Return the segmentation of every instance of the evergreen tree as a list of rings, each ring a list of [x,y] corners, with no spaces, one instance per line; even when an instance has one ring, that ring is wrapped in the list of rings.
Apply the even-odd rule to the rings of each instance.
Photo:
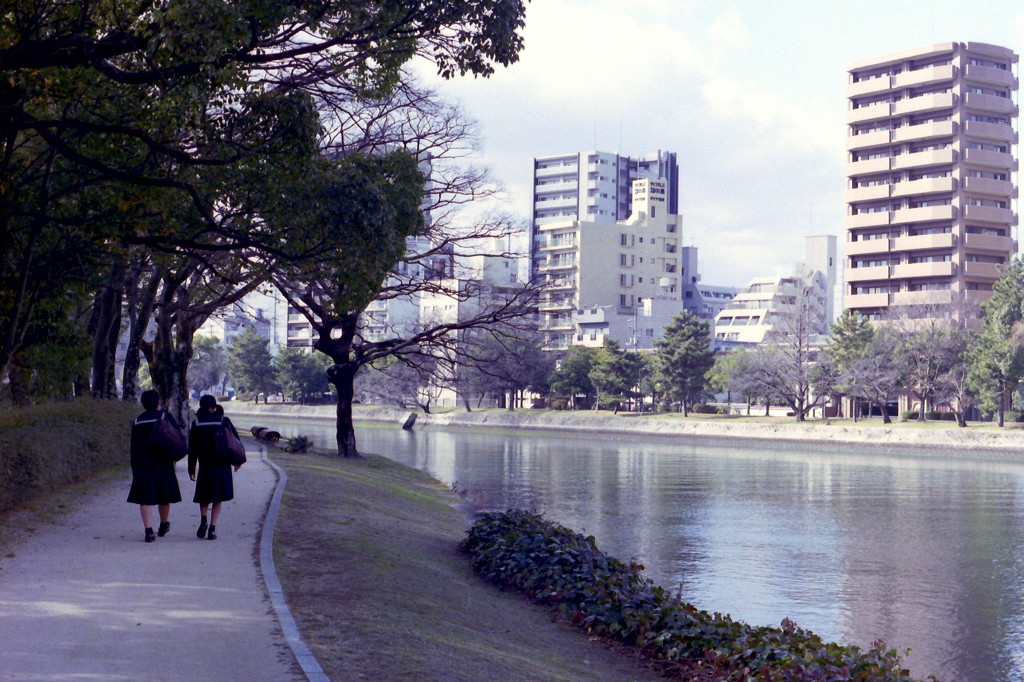
[[[269,350],[269,341],[257,333],[251,328],[247,328],[244,332],[233,339],[229,346],[228,369],[238,390],[254,394],[270,392],[276,389],[275,376],[273,365],[273,358]]]
[[[558,395],[563,395],[568,397],[571,409],[576,409],[577,403],[576,399],[580,394],[586,398],[592,396],[595,390],[589,376],[590,372],[594,365],[597,349],[584,346],[572,346],[563,357],[551,377],[550,384],[552,392]]]
[[[222,379],[227,372],[227,354],[217,338],[212,336],[196,336],[193,342],[193,355],[189,366],[188,379],[189,388],[193,391],[202,391],[219,385]]]
[[[274,365],[276,380],[284,394],[303,405],[309,397],[320,395],[328,391],[329,387],[326,372],[327,366],[325,357],[320,354],[310,353],[298,348],[284,347],[277,354]]]
[[[982,408],[997,413],[999,427],[1004,426],[1004,413],[1007,397],[1012,394],[1024,371],[1024,346],[1014,340],[1020,338],[1020,331],[1024,324],[1024,260],[1018,254],[1006,266],[999,280],[994,284],[992,297],[981,306],[984,314],[982,331],[973,350],[968,355],[971,367],[971,375],[980,395]]]
[[[664,331],[663,337],[655,341],[658,359],[659,373],[670,395],[681,402],[684,415],[688,414],[689,408],[709,385],[707,374],[714,364],[714,353],[710,346],[710,334],[708,322],[687,311],[677,314]]]

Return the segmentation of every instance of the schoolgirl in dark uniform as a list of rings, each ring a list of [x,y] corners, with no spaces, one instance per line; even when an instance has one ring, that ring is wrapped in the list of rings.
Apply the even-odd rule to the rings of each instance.
[[[156,449],[149,441],[150,434],[157,419],[167,419],[177,429],[177,424],[172,415],[159,410],[159,393],[147,389],[139,398],[145,411],[137,417],[132,427],[130,452],[131,456],[132,481],[127,501],[133,504],[139,504],[145,531],[145,542],[153,542],[157,536],[164,536],[170,529],[169,516],[170,504],[182,501],[176,474],[174,461]],[[158,506],[160,524],[155,535],[152,526],[152,505]]]
[[[222,422],[237,436],[237,432],[229,419],[223,416],[223,409],[210,394],[200,397],[199,407],[189,433],[188,471],[190,479],[197,482],[193,501],[200,506],[201,522],[197,531],[197,538],[216,539],[216,525],[221,509],[221,502],[233,500],[233,487],[232,466],[222,461],[215,449],[215,433]],[[211,506],[209,521],[206,514]],[[235,472],[241,467],[235,466]],[[198,475],[196,469],[198,463]]]

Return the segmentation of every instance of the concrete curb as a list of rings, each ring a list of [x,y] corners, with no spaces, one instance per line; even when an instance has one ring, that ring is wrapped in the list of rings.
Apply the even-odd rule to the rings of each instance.
[[[287,480],[287,473],[269,458],[266,446],[259,444],[261,458],[276,472],[278,477],[277,484],[265,517],[261,534],[259,555],[260,567],[271,602],[284,636],[306,678],[312,682],[330,682],[316,658],[302,639],[297,626],[288,606],[281,585],[277,576],[273,558],[273,537],[277,515]]]

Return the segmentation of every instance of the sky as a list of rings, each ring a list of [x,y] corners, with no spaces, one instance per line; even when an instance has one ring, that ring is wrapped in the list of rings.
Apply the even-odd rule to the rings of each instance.
[[[487,79],[467,78],[443,81],[424,71],[422,78],[478,122],[481,147],[479,160],[502,186],[503,207],[529,223],[533,157],[594,150],[639,156],[660,150],[677,152],[680,175],[680,211],[684,217],[683,242],[699,247],[702,282],[738,287],[754,276],[786,275],[804,255],[803,236],[835,233],[842,251],[847,66],[853,62],[942,42],[986,42],[1024,51],[1024,5],[1014,2],[925,0],[748,1],[678,0],[534,0],[526,7],[525,47],[518,62]]]

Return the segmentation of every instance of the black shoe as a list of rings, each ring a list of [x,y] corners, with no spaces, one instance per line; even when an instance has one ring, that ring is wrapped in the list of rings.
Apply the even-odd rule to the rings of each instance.
[[[216,535],[215,528],[213,525],[209,526],[209,530],[207,535],[207,539],[211,540],[215,540],[217,536]]]
[[[152,528],[145,528],[145,542],[150,543],[155,541],[156,537]]]
[[[170,522],[161,522],[158,528],[157,533],[158,536],[161,537],[165,536],[169,531],[170,527]]]
[[[199,526],[196,533],[197,537],[201,539],[207,536],[207,529],[208,528],[206,520],[204,518]]]

